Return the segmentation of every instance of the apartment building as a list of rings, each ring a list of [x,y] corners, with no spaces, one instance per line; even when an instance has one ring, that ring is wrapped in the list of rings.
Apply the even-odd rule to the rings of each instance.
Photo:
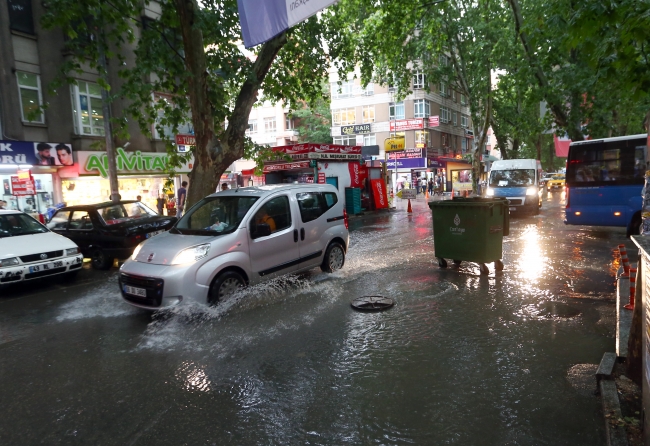
[[[427,80],[424,74],[416,73],[412,81],[412,93],[402,100],[398,101],[394,90],[391,86],[371,84],[362,89],[359,79],[347,78],[339,86],[337,73],[333,69],[330,73],[331,95],[332,133],[334,144],[355,145],[379,145],[379,160],[388,159],[388,169],[392,171],[394,188],[405,181],[410,184],[415,177],[441,175],[451,189],[452,171],[466,170],[468,163],[462,161],[463,155],[471,152],[473,143],[472,127],[465,95],[459,93],[446,83],[440,83],[427,90]],[[405,138],[403,147],[385,152],[385,143],[396,136]]]
[[[3,193],[0,197],[9,203],[10,208],[43,213],[49,207],[61,202],[69,204],[100,202],[108,199],[110,190],[104,166],[106,154],[102,149],[105,143],[101,91],[97,82],[98,72],[86,66],[82,74],[75,73],[76,85],[61,88],[54,94],[47,88],[57,75],[60,67],[69,55],[64,52],[64,34],[60,29],[44,30],[40,23],[45,10],[42,2],[31,0],[0,0],[0,181],[3,185]],[[164,172],[165,144],[157,130],[152,128],[153,138],[149,138],[142,133],[134,120],[129,120],[128,127],[130,137],[129,141],[117,141],[118,183],[122,199],[135,199],[138,194],[153,208],[167,178]],[[117,64],[108,60],[109,82],[114,90],[119,90],[122,81],[117,74]],[[141,16],[156,19],[160,13],[158,5],[152,2],[145,5]],[[128,67],[135,63],[134,48],[126,44],[122,50]],[[126,103],[117,99],[111,105],[112,116],[122,116]],[[168,96],[162,93],[153,96],[152,100],[171,100]],[[42,104],[49,105],[44,112],[33,113]],[[190,171],[188,165],[179,170],[182,174]],[[32,178],[26,182],[17,176],[20,171],[22,177]],[[139,28],[134,26],[135,36],[139,34]]]

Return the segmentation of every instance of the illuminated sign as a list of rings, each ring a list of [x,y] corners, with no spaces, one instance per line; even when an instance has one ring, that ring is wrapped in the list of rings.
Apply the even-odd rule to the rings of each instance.
[[[371,133],[371,124],[362,124],[360,125],[351,125],[341,126],[341,135],[360,134],[366,134]]]
[[[405,137],[398,138],[400,137],[392,137],[394,138],[389,138],[385,140],[384,144],[384,148],[385,152],[402,151],[405,147]]]

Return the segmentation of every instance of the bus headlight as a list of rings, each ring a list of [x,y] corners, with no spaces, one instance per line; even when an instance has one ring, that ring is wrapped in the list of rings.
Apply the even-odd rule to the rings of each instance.
[[[526,190],[526,195],[529,196],[533,196],[537,195],[537,188],[533,187],[531,187]]]
[[[494,189],[490,188],[489,187],[486,191],[486,196],[494,196]]]

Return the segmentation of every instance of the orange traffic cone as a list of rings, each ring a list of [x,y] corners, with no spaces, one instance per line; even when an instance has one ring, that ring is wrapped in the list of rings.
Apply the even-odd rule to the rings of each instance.
[[[428,192],[428,188],[426,188],[425,191],[425,198],[428,200],[430,197]]]
[[[408,213],[412,213],[412,207],[410,199],[408,199],[407,212]]]

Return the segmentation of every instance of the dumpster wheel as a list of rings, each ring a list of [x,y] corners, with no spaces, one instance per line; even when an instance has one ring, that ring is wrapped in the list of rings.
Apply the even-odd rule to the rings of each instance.
[[[489,274],[489,270],[486,264],[482,263],[479,264],[480,273],[481,275],[485,275]]]
[[[443,258],[438,258],[438,264],[440,268],[447,268],[447,263],[445,259]]]
[[[453,260],[454,265],[459,266],[461,265],[462,261],[460,260]]]
[[[502,260],[496,260],[494,263],[496,272],[497,271],[503,271],[504,267]]]

